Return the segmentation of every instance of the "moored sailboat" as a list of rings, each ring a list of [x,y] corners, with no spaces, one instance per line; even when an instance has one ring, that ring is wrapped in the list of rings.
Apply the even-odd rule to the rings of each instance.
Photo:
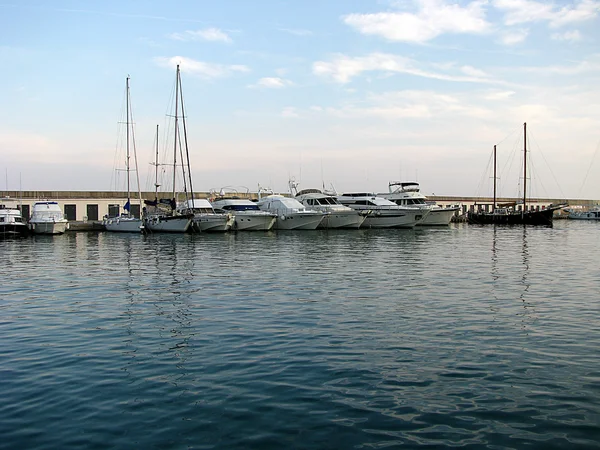
[[[524,139],[524,143],[523,150],[524,154],[523,173],[523,196],[520,210],[517,208],[517,204],[505,205],[497,205],[496,186],[497,175],[496,152],[496,146],[494,146],[493,161],[494,175],[493,173],[494,186],[492,211],[488,212],[483,210],[471,211],[467,214],[467,219],[470,224],[492,224],[515,225],[536,225],[553,226],[553,220],[554,212],[563,208],[567,205],[564,204],[532,209],[527,207],[527,127],[525,122],[523,127]]]

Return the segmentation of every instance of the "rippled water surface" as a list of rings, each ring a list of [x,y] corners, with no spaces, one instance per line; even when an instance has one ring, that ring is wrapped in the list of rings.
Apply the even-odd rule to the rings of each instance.
[[[182,236],[79,233],[1,242],[2,278],[0,285],[0,448],[22,449],[117,448],[404,448],[598,448],[600,436],[600,224],[558,221],[553,228],[501,228],[458,225],[440,229],[280,232]]]

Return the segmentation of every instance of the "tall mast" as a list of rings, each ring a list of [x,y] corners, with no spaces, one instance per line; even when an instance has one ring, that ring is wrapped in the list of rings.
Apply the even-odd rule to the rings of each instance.
[[[492,212],[494,212],[496,208],[496,193],[497,195],[496,188],[497,177],[496,170],[497,172],[496,155],[496,145],[494,145],[493,160],[494,167],[494,171],[493,178],[494,176],[493,187],[493,207]]]
[[[127,183],[127,203],[131,202],[130,201],[130,99],[129,82],[130,78],[128,74],[126,81],[126,129],[127,127],[126,136],[126,161]]]
[[[190,162],[188,145],[187,138],[187,129],[186,125],[184,105],[182,89],[181,82],[180,82],[179,86],[181,98],[181,102],[182,120],[183,126],[184,142],[186,154],[187,166],[189,185],[190,193],[190,197],[192,201],[191,206],[192,208],[194,204],[194,192],[192,184],[192,178]],[[187,192],[186,195],[187,198]]]
[[[158,186],[159,188],[158,179],[158,166],[159,146],[158,142],[159,138],[159,126],[157,123],[156,130],[156,144],[155,165],[155,199],[159,198],[158,197]]]
[[[179,65],[177,65],[176,79],[175,96],[175,129],[174,149],[173,172],[173,194],[172,198],[176,201],[176,169],[177,153],[178,131],[178,108],[179,86]]]
[[[524,180],[523,201],[523,212],[525,212],[526,208],[526,204],[527,174],[527,144],[526,123],[524,123]]]

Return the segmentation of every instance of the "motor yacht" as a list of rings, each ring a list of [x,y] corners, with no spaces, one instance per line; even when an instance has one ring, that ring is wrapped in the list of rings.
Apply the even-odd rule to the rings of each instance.
[[[340,203],[358,211],[370,213],[366,217],[362,225],[363,228],[412,228],[428,214],[429,210],[421,210],[400,206],[373,193],[362,193],[345,193],[337,197]]]
[[[235,196],[231,197],[221,197],[217,198],[210,203],[216,211],[221,211],[233,215],[234,219],[232,229],[239,231],[267,231],[273,228],[277,218],[277,214],[261,210],[256,203],[248,199],[244,199]]]
[[[286,230],[314,230],[319,226],[326,214],[322,212],[307,208],[296,199],[277,194],[274,194],[259,198],[257,204],[259,209],[278,215],[273,229]]]
[[[432,202],[428,202],[426,196],[421,193],[419,184],[415,182],[389,182],[389,193],[380,193],[378,195],[391,201],[400,206],[419,209],[428,209],[429,213],[416,225],[448,225],[453,217],[460,209],[460,205],[455,205],[444,207],[439,206]]]
[[[69,226],[68,220],[64,216],[63,212],[57,202],[53,201],[40,201],[34,203],[30,220],[29,221],[29,229],[35,234],[42,234],[57,235],[65,233]]]
[[[15,237],[24,237],[28,235],[29,231],[28,227],[17,204],[16,200],[9,197],[0,198],[0,239]]]
[[[182,203],[176,210],[181,214],[193,214],[192,225],[192,230],[196,232],[225,232],[230,230],[234,222],[234,218],[232,214],[215,212],[214,208],[208,199],[193,199]]]
[[[352,228],[357,229],[362,225],[368,215],[368,211],[358,211],[347,206],[342,205],[335,196],[327,194],[317,189],[305,189],[298,192],[295,197],[300,203],[309,208],[326,213],[319,227],[322,228]]]

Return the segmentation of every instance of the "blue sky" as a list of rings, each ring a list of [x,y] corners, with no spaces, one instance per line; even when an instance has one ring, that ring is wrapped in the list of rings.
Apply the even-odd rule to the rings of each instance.
[[[194,188],[200,192],[227,186],[255,190],[259,184],[284,192],[291,176],[304,188],[334,185],[338,191],[358,190],[385,191],[390,180],[418,180],[424,193],[443,195],[488,195],[492,188],[487,169],[493,145],[497,145],[501,195],[519,195],[519,139],[524,121],[528,123],[533,168],[531,196],[600,199],[600,1],[475,0],[471,1],[416,0],[176,1],[83,1],[21,0],[0,4],[0,151],[5,180],[0,188],[32,190],[106,190],[118,188],[114,168],[122,165],[120,150],[125,79],[130,75],[136,146],[142,190],[152,190],[155,130],[161,125],[160,151],[172,147],[167,130],[177,63],[181,66]]]

